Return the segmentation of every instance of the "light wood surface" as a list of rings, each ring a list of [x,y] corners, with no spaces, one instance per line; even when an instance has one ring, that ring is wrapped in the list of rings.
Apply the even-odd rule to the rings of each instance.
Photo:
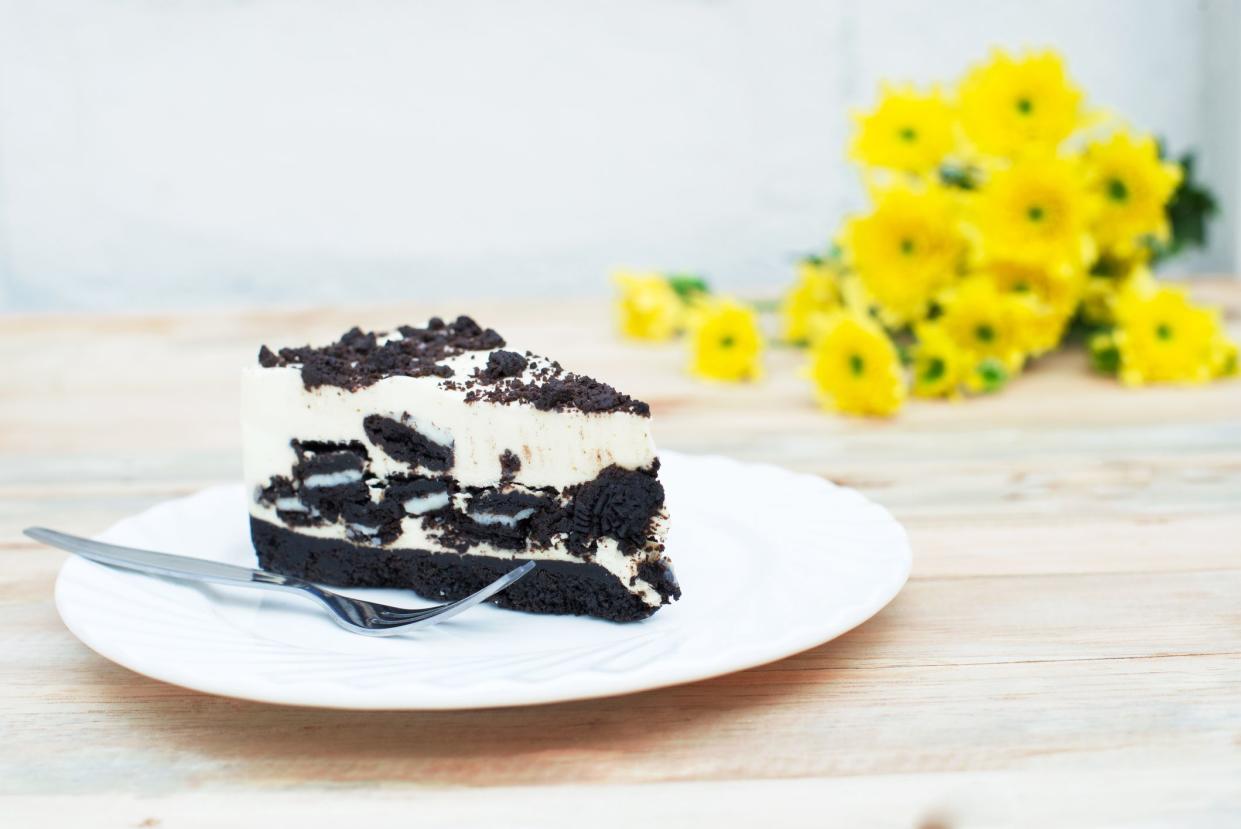
[[[0,318],[0,826],[369,825],[678,825],[935,826],[1241,826],[1241,383],[1132,391],[1089,373],[1080,352],[1048,358],[1001,395],[959,404],[916,403],[891,423],[848,420],[818,411],[796,371],[797,353],[773,350],[768,381],[751,387],[701,385],[686,377],[679,348],[618,343],[602,302],[472,304],[473,313],[511,338],[651,401],[661,446],[778,463],[854,486],[891,509],[910,531],[916,561],[909,585],[886,611],[841,639],[784,661],[719,679],[626,697],[543,707],[448,713],[352,713],[276,707],[202,695],[140,677],[95,655],[62,628],[51,600],[61,554],[28,543],[18,531],[36,522],[87,535],[157,501],[239,477],[237,372],[260,345],[325,340],[352,324],[383,327],[454,310],[443,306],[129,316],[51,315]],[[1199,295],[1226,304],[1232,333],[1241,333],[1241,288],[1221,281],[1198,286]]]

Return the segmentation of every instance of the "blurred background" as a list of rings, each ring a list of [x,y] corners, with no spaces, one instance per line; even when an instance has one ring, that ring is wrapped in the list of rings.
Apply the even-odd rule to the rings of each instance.
[[[1056,47],[1091,99],[1164,138],[1172,155],[1192,148],[1222,208],[1208,247],[1173,263],[1175,272],[1234,272],[1237,267],[1241,7],[1230,0],[840,2],[713,0],[434,2],[287,0],[1,0],[0,5],[0,310],[166,308],[374,301],[378,299],[605,294],[607,270],[618,265],[704,272],[723,288],[784,285],[798,255],[820,248],[844,215],[864,203],[858,172],[845,161],[850,109],[873,103],[880,80],[954,78],[996,45]]]

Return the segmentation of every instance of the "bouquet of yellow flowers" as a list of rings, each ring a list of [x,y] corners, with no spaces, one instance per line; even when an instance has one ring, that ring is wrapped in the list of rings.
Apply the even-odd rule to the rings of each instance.
[[[858,115],[849,156],[861,166],[872,204],[866,212],[848,218],[827,251],[799,262],[796,281],[779,304],[781,341],[809,348],[808,374],[825,406],[850,414],[892,415],[909,395],[950,398],[999,390],[1036,357],[1058,348],[1072,332],[1088,344],[1096,367],[1131,385],[1158,382],[1200,383],[1237,372],[1237,346],[1225,337],[1217,311],[1194,306],[1183,290],[1152,278],[1151,264],[1205,238],[1205,220],[1215,208],[1209,195],[1191,182],[1192,158],[1168,162],[1154,137],[1134,132],[1112,117],[1090,110],[1055,52],[1013,55],[997,51],[952,88],[885,86],[875,109]],[[764,339],[756,308],[711,294],[700,278],[626,273],[618,275],[622,328],[627,335],[655,340],[689,332],[692,372],[718,380],[749,380],[760,376]]]

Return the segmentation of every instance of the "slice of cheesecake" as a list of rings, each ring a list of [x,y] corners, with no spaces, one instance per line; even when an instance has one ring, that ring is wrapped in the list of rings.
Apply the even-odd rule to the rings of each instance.
[[[244,469],[249,492],[252,539],[262,568],[331,585],[410,588],[430,599],[452,600],[470,594],[522,562],[536,561],[536,569],[492,600],[505,607],[534,612],[584,614],[620,622],[645,618],[681,594],[664,549],[668,518],[650,426],[649,407],[603,383],[565,370],[557,362],[508,347],[500,335],[463,316],[450,323],[434,317],[425,327],[366,333],[355,328],[328,346],[259,350],[258,365],[243,370]]]

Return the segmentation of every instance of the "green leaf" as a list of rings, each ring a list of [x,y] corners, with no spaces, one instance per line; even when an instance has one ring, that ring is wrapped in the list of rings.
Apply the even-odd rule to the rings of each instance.
[[[1082,315],[1082,309],[1079,307],[1071,319],[1061,340],[1061,346],[1087,344],[1092,336],[1100,333],[1100,327],[1087,321]]]
[[[939,176],[942,184],[964,190],[973,190],[977,188],[978,182],[978,171],[967,167],[948,165],[944,165],[939,170]]]
[[[1094,369],[1101,373],[1113,376],[1118,373],[1120,366],[1120,354],[1110,334],[1098,334],[1090,339],[1090,351],[1091,363]]]
[[[693,274],[667,274],[666,278],[669,284],[682,300],[687,303],[698,296],[711,293],[708,282],[701,276]]]
[[[1152,240],[1148,243],[1154,252],[1153,259],[1156,262],[1165,260],[1187,249],[1205,247],[1208,241],[1209,222],[1218,212],[1218,204],[1215,196],[1195,176],[1196,156],[1192,150],[1182,155],[1178,162],[1183,172],[1183,178],[1166,207],[1166,212],[1171,228],[1171,239],[1164,244]]]
[[[1120,355],[1118,349],[1113,346],[1092,350],[1091,355],[1091,362],[1095,370],[1101,373],[1114,376],[1119,371],[1120,363]]]
[[[1130,271],[1131,265],[1107,254],[1102,254],[1090,268],[1091,275],[1112,278],[1119,278],[1127,275]]]
[[[1002,389],[1009,379],[1009,373],[1002,362],[995,358],[985,358],[977,366],[975,371],[980,381],[980,389],[985,393],[993,393]]]

